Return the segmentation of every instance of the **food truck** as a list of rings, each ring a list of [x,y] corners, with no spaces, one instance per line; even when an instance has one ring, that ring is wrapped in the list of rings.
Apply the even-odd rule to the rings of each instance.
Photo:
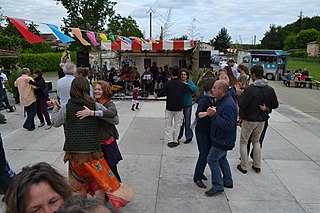
[[[247,66],[248,66],[249,69],[253,66],[257,64],[263,66],[264,70],[264,77],[268,79],[269,80],[276,79],[277,76],[279,76],[283,75],[285,71],[287,66],[288,56],[289,54],[282,50],[250,50],[248,51],[239,53],[238,58],[239,64],[243,64]]]

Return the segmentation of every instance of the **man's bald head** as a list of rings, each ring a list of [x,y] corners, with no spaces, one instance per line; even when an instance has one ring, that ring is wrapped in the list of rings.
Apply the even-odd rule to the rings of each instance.
[[[222,91],[224,94],[228,92],[229,87],[228,83],[224,80],[220,80],[216,81],[218,87],[222,89]]]
[[[211,91],[212,91],[212,92],[217,99],[221,98],[227,94],[229,87],[228,83],[224,80],[217,80],[214,84]]]

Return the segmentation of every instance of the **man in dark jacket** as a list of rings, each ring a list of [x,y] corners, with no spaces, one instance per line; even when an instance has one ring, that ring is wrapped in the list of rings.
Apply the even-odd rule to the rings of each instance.
[[[237,165],[237,169],[243,173],[247,173],[248,155],[247,146],[248,140],[251,134],[251,138],[253,146],[253,164],[252,168],[258,173],[261,172],[261,148],[259,142],[260,135],[263,129],[265,122],[269,116],[268,114],[268,110],[277,108],[279,104],[275,92],[272,87],[269,86],[267,80],[263,79],[263,67],[260,65],[254,65],[251,69],[252,77],[254,81],[244,92],[239,99],[239,108],[240,126],[242,127],[240,139],[240,148],[241,164]]]
[[[213,196],[223,192],[225,187],[229,188],[233,188],[233,181],[231,172],[229,164],[227,158],[227,151],[233,149],[235,145],[236,138],[237,120],[237,108],[234,101],[230,95],[228,91],[229,87],[228,83],[224,80],[219,80],[214,83],[211,91],[216,98],[216,107],[209,107],[207,112],[211,119],[210,135],[212,142],[212,146],[208,155],[207,160],[209,166],[212,174],[212,188],[204,193],[208,196]],[[224,176],[222,178],[221,172]]]
[[[183,100],[184,94],[188,93],[192,93],[192,91],[187,84],[182,82],[178,77],[180,73],[180,69],[176,66],[174,66],[171,71],[172,76],[171,80],[164,84],[163,89],[158,93],[154,93],[155,98],[166,96],[167,97],[166,101],[165,120],[165,141],[167,141],[170,148],[175,147],[179,145],[178,138],[183,121]]]
[[[8,173],[8,171],[6,167],[6,161],[5,152],[3,147],[3,143],[2,138],[0,133],[0,187],[4,194],[7,192],[9,185],[11,181],[11,179]]]

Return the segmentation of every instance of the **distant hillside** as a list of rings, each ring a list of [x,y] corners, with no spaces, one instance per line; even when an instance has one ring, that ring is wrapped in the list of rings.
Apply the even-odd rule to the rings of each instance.
[[[290,24],[288,24],[284,27],[282,29],[287,32],[296,34],[300,32],[302,30],[310,29],[313,28],[319,31],[320,31],[320,16],[315,16],[311,18],[307,17],[305,17],[301,19],[298,19],[297,21]]]
[[[265,34],[261,41],[262,48],[271,49],[302,49],[306,48],[307,43],[316,40],[320,40],[320,16],[315,16],[311,18],[307,17],[300,18],[296,21],[283,27],[281,26],[277,26],[273,24],[270,25],[270,28]]]

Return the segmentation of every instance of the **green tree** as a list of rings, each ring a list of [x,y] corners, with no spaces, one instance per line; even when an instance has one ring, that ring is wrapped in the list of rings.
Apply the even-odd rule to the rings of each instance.
[[[183,35],[180,37],[175,37],[172,39],[170,40],[188,40],[188,35]]]
[[[229,35],[226,28],[224,27],[222,28],[221,28],[216,37],[211,40],[210,39],[211,46],[212,44],[215,48],[216,49],[220,50],[218,51],[226,52],[227,50],[231,45],[231,36],[229,36]]]
[[[62,18],[66,28],[75,27],[82,29],[94,31],[101,31],[104,27],[109,18],[113,16],[115,12],[113,8],[117,3],[109,0],[56,0],[57,4],[61,3],[65,7],[67,11],[67,18]],[[67,28],[64,32],[68,32]]]
[[[7,20],[7,21],[6,25],[0,27],[0,46],[4,49],[12,51],[20,52],[37,53],[51,52],[52,50],[49,44],[45,43],[43,43],[29,44],[27,40],[26,40],[12,23]],[[29,24],[27,24],[28,30],[34,33],[35,34],[40,35],[39,31],[36,29],[37,25],[33,23]]]
[[[63,18],[62,21],[64,22],[65,26],[64,30],[65,34],[69,34],[70,30],[70,27],[77,27],[81,29],[86,30],[97,32],[104,30],[105,25],[108,21],[114,14],[115,12],[113,8],[117,3],[109,0],[55,0],[58,4],[62,4],[66,8],[67,12],[67,18]],[[76,41],[72,43],[69,48],[70,50],[79,51],[89,51],[91,47],[86,46],[82,45],[79,40],[75,39]],[[86,35],[83,35],[84,38],[87,39]]]
[[[309,29],[307,30],[301,30],[297,35],[296,44],[296,48],[306,48],[308,42],[316,41],[319,35],[319,32],[315,29]]]
[[[127,37],[131,36],[142,37],[143,37],[143,35],[138,26],[135,20],[130,16],[126,17],[122,17],[121,15],[117,14],[110,19],[110,21],[107,26],[108,26],[108,28],[106,32],[115,35],[119,35]]]
[[[284,49],[287,50],[294,49],[296,48],[296,44],[297,36],[295,35],[289,35],[289,37],[288,35],[284,41]]]
[[[266,32],[263,39],[262,39],[261,43],[264,48],[271,49],[283,49],[283,41],[285,37],[281,34],[281,30],[282,30],[281,26],[276,26],[273,24],[271,24],[270,27],[269,31]]]

